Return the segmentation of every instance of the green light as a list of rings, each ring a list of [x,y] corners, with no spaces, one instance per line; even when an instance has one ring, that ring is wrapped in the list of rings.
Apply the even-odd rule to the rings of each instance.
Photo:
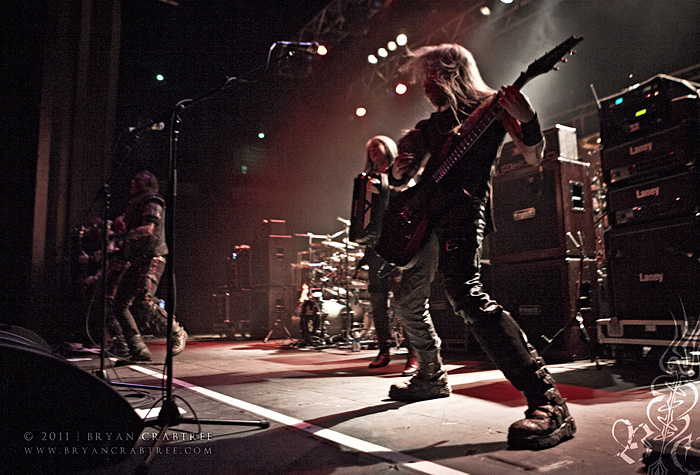
[[[157,80],[160,81],[164,81],[164,76],[161,74],[157,74],[156,77]]]
[[[623,98],[622,97],[615,100],[615,105],[618,105],[622,103],[623,102]]]
[[[646,114],[647,110],[645,109],[644,109],[637,111],[635,114],[636,117],[639,117],[645,114]]]
[[[257,136],[258,136],[259,139],[263,139],[265,138],[265,134],[263,132],[259,132]]]
[[[246,165],[242,165],[241,168],[241,173],[243,174],[247,174],[248,167]]]

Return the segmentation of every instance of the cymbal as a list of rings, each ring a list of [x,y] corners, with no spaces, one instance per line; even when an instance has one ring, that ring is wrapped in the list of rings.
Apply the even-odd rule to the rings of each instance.
[[[323,241],[322,244],[332,247],[340,249],[345,249],[346,247],[345,243],[332,241]],[[349,242],[348,245],[349,248],[355,248],[359,246],[355,243]]]
[[[300,237],[309,237],[319,239],[328,239],[329,236],[327,235],[320,235],[309,233],[296,233],[293,235]]]

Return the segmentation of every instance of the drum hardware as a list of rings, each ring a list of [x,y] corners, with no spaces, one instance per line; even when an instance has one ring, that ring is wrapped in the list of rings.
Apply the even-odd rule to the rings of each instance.
[[[299,317],[300,342],[304,345],[311,345],[318,349],[333,344],[351,344],[353,331],[359,331],[363,340],[371,336],[372,328],[367,324],[365,315],[369,306],[367,292],[368,284],[361,274],[355,272],[355,268],[365,254],[363,250],[358,244],[347,240],[349,221],[339,217],[345,228],[331,235],[320,235],[309,233],[296,235],[306,237],[309,241],[309,250],[298,253],[298,263],[292,265],[293,270],[299,277],[296,282],[303,288],[297,313]],[[345,235],[342,241],[336,239]],[[320,243],[313,240],[322,239]]]

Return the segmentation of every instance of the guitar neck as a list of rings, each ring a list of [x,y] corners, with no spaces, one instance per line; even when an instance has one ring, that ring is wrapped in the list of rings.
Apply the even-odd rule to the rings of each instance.
[[[464,135],[460,136],[461,141],[455,149],[451,152],[447,158],[433,174],[431,178],[434,183],[439,183],[458,161],[462,159],[474,144],[488,128],[499,116],[503,112],[503,108],[496,99],[487,109],[477,121]]]
[[[431,178],[434,183],[439,183],[455,164],[466,155],[468,151],[485,131],[498,117],[502,113],[504,108],[495,100],[461,138],[461,143],[451,152],[447,158],[434,173]],[[552,50],[528,66],[527,70],[521,73],[513,85],[520,89],[532,79],[553,69],[559,69],[554,66],[559,62],[567,62],[563,57],[568,52],[574,54],[572,48],[584,39],[580,36],[572,36]]]

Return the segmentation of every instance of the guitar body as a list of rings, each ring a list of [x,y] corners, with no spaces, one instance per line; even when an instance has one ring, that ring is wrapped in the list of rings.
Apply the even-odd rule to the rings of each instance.
[[[390,263],[400,268],[409,268],[414,264],[416,256],[429,236],[434,222],[431,216],[431,206],[433,194],[428,186],[417,185],[391,198],[390,202],[382,223],[382,229],[375,249],[380,256]]]

